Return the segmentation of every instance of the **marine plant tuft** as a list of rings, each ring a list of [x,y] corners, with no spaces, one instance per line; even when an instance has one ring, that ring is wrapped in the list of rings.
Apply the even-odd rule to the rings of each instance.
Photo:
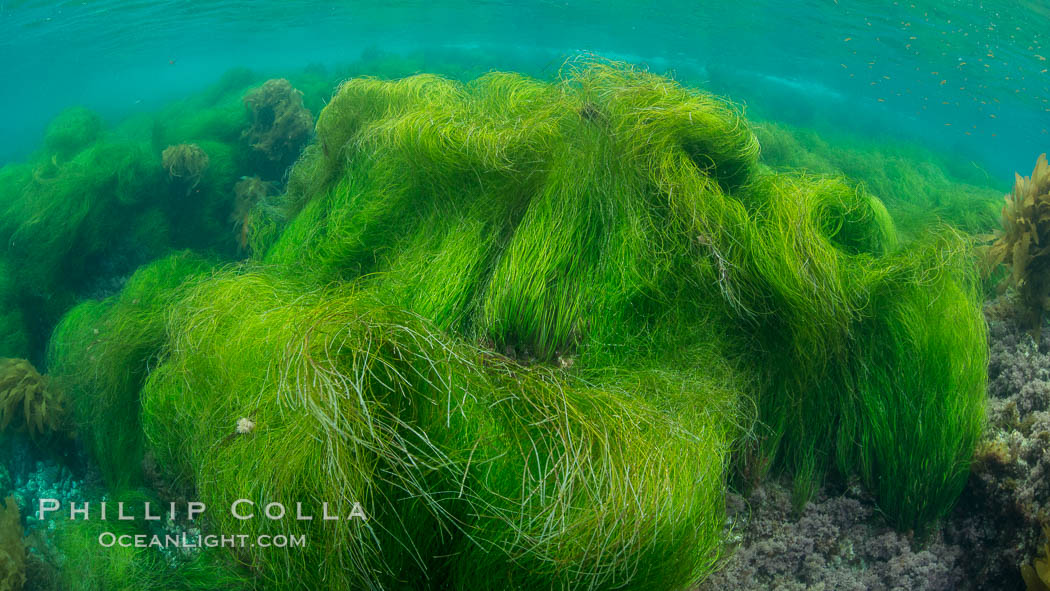
[[[188,186],[188,192],[197,186],[209,164],[209,156],[198,144],[180,144],[167,147],[162,154],[162,164],[172,180],[176,180]]]
[[[65,419],[64,396],[26,360],[3,358],[0,362],[0,432],[12,426],[27,430],[33,438],[45,437],[61,430]]]
[[[1050,166],[1047,162],[1046,154],[1041,154],[1030,177],[1015,176],[1015,184],[1012,192],[1005,197],[1006,202],[1002,210],[1002,228],[995,233],[994,241],[986,251],[986,267],[989,272],[1004,263],[1009,266],[1008,284],[1016,288],[1018,292],[1022,323],[1026,329],[1037,333],[1041,328],[1045,312],[1050,306]]]
[[[250,91],[244,95],[243,102],[251,118],[251,126],[243,132],[243,136],[253,148],[271,162],[283,168],[294,162],[313,130],[313,115],[303,106],[303,92],[294,88],[288,80],[282,78],[268,80],[261,86]]]

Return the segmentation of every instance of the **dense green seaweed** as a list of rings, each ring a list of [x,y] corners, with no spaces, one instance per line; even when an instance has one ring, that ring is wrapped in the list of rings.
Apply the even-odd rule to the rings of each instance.
[[[223,564],[216,550],[204,548],[180,556],[174,549],[167,557],[149,543],[153,535],[165,536],[149,530],[143,518],[144,503],[151,502],[155,511],[158,505],[157,498],[141,490],[130,489],[119,491],[110,498],[125,504],[126,515],[134,517],[134,522],[109,519],[76,520],[53,519],[46,535],[33,539],[40,547],[34,547],[47,569],[52,572],[54,588],[66,591],[139,591],[145,589],[162,589],[172,591],[247,590],[253,588],[248,573]],[[109,535],[115,540],[122,536],[140,536],[145,543],[137,547],[132,544],[108,543]],[[40,588],[44,588],[44,581],[33,581]],[[92,507],[97,511],[100,505],[96,504]],[[40,544],[46,538],[47,545]]]
[[[869,348],[855,364],[856,395],[851,403],[858,406],[851,414],[855,422],[845,434],[858,443],[853,459],[843,458],[844,448],[839,448],[839,463],[845,473],[858,473],[898,527],[922,529],[945,513],[962,490],[969,476],[969,458],[983,426],[987,352],[984,318],[979,306],[978,282],[971,257],[960,249],[957,237],[948,234],[929,238],[907,255],[912,259],[894,269],[894,278],[873,292],[873,316],[858,329],[857,345]]]
[[[886,204],[903,234],[914,239],[933,223],[943,221],[961,230],[972,233],[989,232],[997,223],[1001,192],[990,177],[973,163],[952,160],[915,146],[881,143],[838,134],[796,128],[774,122],[763,122],[754,128],[762,144],[762,161],[779,169],[795,169],[817,174],[841,175],[863,185]]]
[[[0,255],[0,357],[23,358],[28,356],[29,346],[29,340],[22,312],[17,303],[17,295],[14,271],[4,258]]]
[[[759,407],[773,434],[765,449],[792,471],[822,472],[834,454],[852,457],[859,442],[851,430],[867,423],[871,410],[888,406],[864,371],[877,350],[860,340],[872,319],[897,313],[875,306],[879,292],[904,293],[898,307],[927,305],[930,314],[956,317],[955,311],[913,286],[926,279],[925,268],[972,268],[972,261],[953,254],[965,248],[964,240],[947,231],[934,246],[899,247],[893,224],[883,205],[863,190],[832,179],[754,172],[757,145],[741,120],[717,101],[648,74],[600,65],[578,70],[550,87],[516,75],[491,74],[465,86],[424,75],[390,83],[358,78],[345,84],[318,120],[318,149],[308,150],[292,175],[287,208],[297,215],[264,257],[268,262],[307,265],[320,281],[364,276],[390,290],[392,298],[446,326],[521,358],[555,359],[579,354],[582,359],[632,358],[650,330],[644,315],[666,313],[668,303],[706,310],[718,299],[721,315],[746,336],[732,349],[763,378]],[[958,490],[958,474],[965,468],[983,389],[973,367],[965,364],[961,428],[970,434],[958,441],[943,440],[932,471],[885,465],[885,471],[910,470],[897,485],[922,489],[947,477],[946,490]],[[963,309],[977,310],[969,273],[944,279],[967,294]],[[973,360],[984,339],[974,327],[976,337],[960,345],[958,355]],[[908,508],[887,498],[886,511],[905,524]],[[908,395],[937,397],[938,387],[924,394],[923,375]],[[845,392],[867,398],[864,405],[846,405]],[[692,301],[672,301],[670,295],[690,292]],[[932,514],[944,513],[950,502],[936,502]],[[972,327],[980,320],[964,314]]]
[[[176,480],[193,484],[208,506],[226,507],[239,498],[252,499],[260,510],[266,502],[301,503],[315,516],[327,500],[331,513],[346,516],[359,501],[370,520],[333,523],[254,520],[243,522],[219,511],[214,527],[223,532],[307,534],[312,543],[301,551],[253,549],[244,560],[280,588],[292,580],[327,582],[338,587],[420,587],[426,582],[463,589],[480,588],[495,572],[510,588],[603,587],[635,577],[638,588],[663,588],[691,581],[709,571],[720,549],[726,455],[737,430],[731,418],[738,393],[712,381],[667,378],[703,392],[719,413],[706,413],[680,400],[681,413],[660,412],[609,375],[600,386],[544,368],[529,368],[442,335],[419,316],[380,304],[354,288],[314,289],[264,271],[244,271],[208,279],[185,298],[171,320],[172,354],[150,377],[142,394],[145,431],[160,465],[173,467]],[[254,422],[251,433],[236,434],[239,418]]]
[[[112,484],[134,483],[146,448],[177,487],[191,488],[211,506],[225,507],[237,499],[330,507],[342,515],[360,501],[368,521],[239,521],[219,511],[208,525],[223,533],[306,533],[311,545],[301,553],[257,548],[231,554],[270,588],[356,587],[515,588],[686,588],[714,568],[721,550],[724,493],[732,470],[755,480],[769,467],[795,475],[798,503],[824,475],[861,478],[895,526],[920,530],[949,509],[962,486],[983,414],[985,338],[968,241],[954,231],[910,228],[904,245],[882,200],[841,178],[771,171],[758,163],[759,142],[739,112],[722,100],[626,65],[577,59],[552,84],[511,73],[491,73],[465,83],[425,74],[392,81],[363,77],[346,80],[318,116],[316,135],[290,173],[284,196],[260,196],[249,213],[235,216],[256,261],[218,271],[187,254],[140,269],[117,298],[81,304],[66,316],[51,341],[50,364],[68,389],[84,435]],[[210,157],[208,172],[223,160],[222,186],[244,160],[206,122],[155,129],[155,143],[197,143]]]
[[[85,281],[84,269],[96,254],[111,247],[114,237],[122,232],[121,222],[126,220],[126,211],[155,185],[161,169],[151,170],[149,154],[144,147],[133,144],[99,141],[63,161],[56,160],[57,155],[43,154],[32,164],[9,166],[13,169],[24,168],[23,174],[3,175],[4,186],[0,188],[7,198],[0,205],[3,211],[0,231],[9,259],[17,262],[19,283],[27,293],[42,299],[66,291],[65,286]],[[143,236],[142,249],[149,249],[148,236]]]
[[[81,106],[65,110],[48,127],[43,147],[25,162],[0,167],[0,322],[0,343],[11,356],[42,358],[47,336],[63,313],[85,296],[108,295],[137,267],[176,249],[188,248],[233,258],[243,242],[230,217],[235,211],[234,187],[242,175],[264,171],[272,181],[282,181],[287,163],[261,159],[245,136],[251,122],[243,97],[264,82],[250,73],[234,73],[186,105],[175,105],[152,117],[136,116],[114,128],[107,128],[99,116]],[[311,85],[310,104],[321,102],[319,74],[299,76]],[[279,136],[288,129],[268,129],[266,119],[256,122],[253,133]],[[184,146],[195,146],[194,157],[201,162],[187,160]]]
[[[101,118],[93,112],[83,107],[71,107],[58,115],[47,127],[44,140],[45,152],[53,155],[56,159],[67,160],[95,142],[102,133],[103,125]]]
[[[148,144],[104,135],[74,154],[40,153],[30,163],[4,166],[0,179],[0,260],[1,272],[19,287],[17,292],[0,293],[9,322],[16,323],[21,317],[29,342],[13,355],[40,357],[45,339],[59,318],[83,295],[113,290],[109,285],[138,266],[181,245],[233,251],[234,235],[227,222],[231,206],[227,193],[235,183],[227,146],[215,143],[212,165],[192,194],[171,182],[161,165],[160,150],[154,152]]]
[[[139,269],[119,294],[100,301],[85,301],[67,313],[53,333],[48,357],[49,372],[56,385],[66,392],[77,421],[80,435],[92,452],[109,484],[118,487],[142,483],[143,436],[139,416],[139,391],[166,340],[164,314],[179,285],[189,278],[206,272],[210,266],[199,257],[188,253],[180,253],[157,261]]]

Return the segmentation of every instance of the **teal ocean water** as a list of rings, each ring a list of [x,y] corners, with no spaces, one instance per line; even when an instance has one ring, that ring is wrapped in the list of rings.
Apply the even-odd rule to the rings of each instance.
[[[1050,485],[1050,168],[1049,0],[705,0],[658,2],[536,0],[336,2],[313,0],[0,1],[0,591],[570,590],[700,591],[785,589],[956,591],[1048,588]]]
[[[742,102],[767,110],[775,119],[805,124],[821,121],[849,131],[896,134],[975,161],[999,177],[1027,167],[1050,141],[1050,61],[1050,8],[1045,2],[1026,0],[907,2],[833,0],[663,3],[542,1],[510,2],[132,1],[103,0],[47,2],[3,0],[0,4],[0,74],[5,90],[0,96],[0,162],[20,158],[37,146],[46,122],[66,106],[81,104],[114,121],[202,88],[233,66],[275,71],[314,63],[337,67],[368,51],[441,53],[458,52],[481,67],[527,69],[540,75],[557,69],[563,57],[582,51],[647,64],[651,69],[714,86]]]

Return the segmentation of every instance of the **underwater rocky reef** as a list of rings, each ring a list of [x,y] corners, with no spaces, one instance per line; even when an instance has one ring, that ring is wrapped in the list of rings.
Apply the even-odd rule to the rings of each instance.
[[[69,109],[50,125],[42,150],[27,162],[0,167],[0,423],[10,476],[1,479],[0,574],[15,589],[485,589],[609,589],[763,588],[761,557],[786,565],[790,555],[819,572],[822,553],[843,556],[834,575],[800,575],[794,566],[779,566],[778,576],[840,588],[926,588],[924,580],[965,581],[955,569],[970,550],[950,528],[960,507],[1010,497],[1043,507],[1038,468],[1016,468],[1039,454],[1018,442],[993,399],[992,431],[986,425],[989,346],[974,233],[991,231],[1002,192],[884,151],[885,166],[856,167],[864,148],[845,158],[797,129],[749,122],[730,101],[631,65],[578,57],[550,81],[512,72],[415,74],[363,64],[339,85],[319,70],[267,80],[236,71],[201,95],[109,130],[86,109]],[[214,509],[197,520],[74,521],[30,516],[42,498],[162,506],[201,502]],[[305,548],[105,548],[97,542],[105,531],[123,535],[304,536]],[[1024,398],[999,356],[1010,344],[993,322],[992,399]],[[1025,509],[1023,549],[1006,560],[1016,580],[1038,542],[1041,509]],[[253,506],[338,515],[339,519],[242,518],[227,509],[242,500]],[[1000,441],[1014,487],[988,475],[989,441]],[[928,179],[918,196],[899,188],[900,177]],[[43,492],[42,479],[76,483]],[[1041,433],[1037,416],[1019,434]],[[740,538],[767,537],[766,550]],[[764,506],[748,521],[742,506]],[[1048,408],[1017,400],[1027,413]],[[968,196],[947,208],[952,191]]]
[[[988,419],[974,458],[971,477],[954,507],[928,536],[918,539],[912,532],[895,530],[879,512],[871,495],[854,483],[829,483],[800,510],[792,506],[789,481],[771,479],[747,494],[730,493],[726,541],[735,546],[721,569],[701,585],[700,590],[731,589],[921,589],[926,591],[964,589],[1043,589],[1029,577],[1044,577],[1047,537],[1042,527],[1048,519],[1050,452],[1050,337],[1044,336],[1037,343],[1023,325],[1025,314],[1009,296],[992,299],[984,308],[990,331]]]

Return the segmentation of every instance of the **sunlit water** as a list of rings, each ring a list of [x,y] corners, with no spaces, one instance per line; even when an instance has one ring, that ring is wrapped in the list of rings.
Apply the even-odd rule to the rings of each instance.
[[[269,73],[316,64],[335,67],[358,59],[363,51],[453,53],[484,68],[512,68],[551,77],[566,57],[582,51],[635,62],[729,94],[756,114],[797,124],[832,127],[869,136],[888,134],[922,142],[955,158],[970,160],[1007,184],[1014,170],[1029,171],[1037,155],[1050,147],[1050,43],[1050,3],[1039,1],[941,1],[924,3],[833,0],[727,2],[720,0],[662,3],[538,1],[441,2],[201,1],[89,0],[57,2],[0,0],[0,163],[23,158],[38,145],[46,122],[64,107],[82,103],[114,121],[205,87],[231,67],[245,66]]]

